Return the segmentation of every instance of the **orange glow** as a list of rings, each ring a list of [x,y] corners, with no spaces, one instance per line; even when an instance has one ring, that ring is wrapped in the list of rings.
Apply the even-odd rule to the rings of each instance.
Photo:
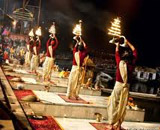
[[[42,35],[41,28],[40,26],[36,31],[35,33],[37,36],[41,36]]]
[[[81,36],[82,34],[82,30],[81,25],[82,21],[80,20],[79,19],[79,24],[76,24],[74,28],[73,29],[73,34]]]
[[[111,22],[111,27],[107,30],[109,31],[108,34],[114,36],[121,36],[121,28],[120,24],[121,22],[119,18],[117,16],[116,20],[115,18],[113,22]]]
[[[12,23],[14,29],[16,27],[17,21],[15,19]]]
[[[31,37],[34,37],[34,33],[32,28],[28,35]]]
[[[49,29],[49,33],[54,34],[56,34],[55,23],[53,21],[53,23]]]

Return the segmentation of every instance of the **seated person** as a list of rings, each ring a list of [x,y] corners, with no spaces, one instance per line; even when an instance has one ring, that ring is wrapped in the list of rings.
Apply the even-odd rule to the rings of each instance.
[[[103,72],[100,72],[96,77],[96,81],[95,79],[96,82],[94,87],[96,88],[94,89],[100,89],[101,87],[104,88],[105,88],[105,87],[102,82],[106,82],[106,83],[111,80],[113,80],[113,78],[109,75]]]

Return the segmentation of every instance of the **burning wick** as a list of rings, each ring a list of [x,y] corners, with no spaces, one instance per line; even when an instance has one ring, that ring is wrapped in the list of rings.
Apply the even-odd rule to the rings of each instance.
[[[73,34],[78,35],[76,36],[81,36],[82,34],[82,26],[81,28],[82,24],[82,20],[79,20],[79,24],[78,25],[77,23],[73,29]]]
[[[120,24],[121,22],[119,18],[118,17],[113,20],[115,21],[110,23],[112,24],[111,27],[107,30],[109,31],[108,34],[112,36],[121,36],[121,28]]]
[[[37,36],[41,36],[42,35],[41,28],[40,26],[36,31],[35,33]]]

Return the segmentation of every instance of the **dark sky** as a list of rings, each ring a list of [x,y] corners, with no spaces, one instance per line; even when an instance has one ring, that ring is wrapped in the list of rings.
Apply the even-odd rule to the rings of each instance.
[[[158,39],[160,23],[160,19],[158,18],[160,10],[159,0],[49,0],[44,5],[43,11],[48,10],[47,14],[49,14],[47,19],[55,19],[59,25],[59,30],[62,38],[64,36],[64,45],[67,37],[72,37],[70,33],[74,23],[80,19],[84,20],[83,21],[84,38],[88,45],[93,48],[98,49],[98,48],[103,49],[107,52],[114,52],[114,46],[107,43],[110,38],[106,33],[108,31],[106,30],[107,26],[110,26],[110,22],[114,17],[119,16],[122,18],[122,31],[123,33],[131,43],[135,45],[138,51],[139,57],[138,64],[143,65],[155,67],[153,66],[160,66],[159,53],[159,45],[160,43]]]
[[[107,29],[110,25],[110,21],[115,17],[120,16],[122,20],[122,32],[131,43],[137,48],[139,56],[138,63],[139,65],[152,66],[150,67],[160,66],[159,52],[159,46],[160,42],[159,37],[160,20],[159,15],[160,11],[159,0],[42,0],[41,24],[41,26],[49,27],[54,20],[57,26],[57,37],[59,38],[60,44],[59,49],[67,49],[72,40],[72,29],[74,24],[81,18],[83,22],[83,37],[90,48],[93,48],[97,50],[101,50],[102,49],[106,51],[106,53],[114,53],[114,46],[107,42],[112,38],[107,35]],[[37,0],[31,0],[33,4],[37,4]],[[17,3],[22,0],[10,0]]]

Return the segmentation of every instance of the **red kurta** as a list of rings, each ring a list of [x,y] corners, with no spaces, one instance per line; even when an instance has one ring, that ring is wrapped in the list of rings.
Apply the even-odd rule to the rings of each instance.
[[[82,51],[81,50],[79,54],[80,58],[80,66],[82,66],[85,56],[86,58],[87,52],[87,48],[83,48],[85,49]],[[77,51],[76,47],[74,47],[73,52],[73,60],[72,65],[77,65],[75,58],[75,54]]]
[[[8,52],[4,52],[3,60],[4,58],[4,60],[9,59],[9,57]]]
[[[35,41],[33,47],[36,47],[37,55],[39,55],[41,47],[41,41],[39,40],[40,41]],[[35,55],[34,51],[33,54]]]
[[[137,52],[135,49],[133,52],[133,59],[131,64],[127,63],[127,67],[128,79],[128,83],[130,83],[132,78],[132,72],[133,72],[135,67],[135,63],[137,59]],[[119,51],[116,51],[115,56],[117,65],[116,74],[116,81],[118,81],[122,83],[123,83],[123,82],[120,72],[119,68],[119,64],[121,59],[120,58]]]
[[[29,45],[29,50],[27,50],[32,52],[33,50],[34,41],[29,41],[28,43],[27,41],[27,45]]]
[[[49,39],[47,42],[46,46],[47,52],[46,56],[48,57],[52,57],[51,56],[49,52],[49,49],[48,49],[51,44],[52,48],[53,58],[55,56],[55,52],[57,48],[59,43],[56,37],[54,39],[50,38]],[[52,41],[52,45],[51,43]]]

